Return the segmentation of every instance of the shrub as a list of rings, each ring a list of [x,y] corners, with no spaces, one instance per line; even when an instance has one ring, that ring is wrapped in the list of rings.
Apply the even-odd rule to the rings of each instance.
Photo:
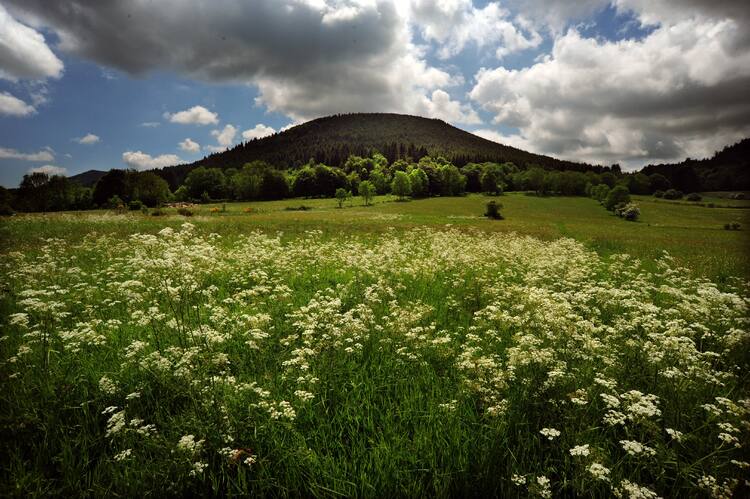
[[[337,200],[339,209],[340,208],[342,208],[345,201],[351,197],[351,193],[345,189],[341,188],[337,188],[336,193],[335,191],[335,196]]]
[[[167,214],[159,207],[152,209],[151,214],[153,216],[163,216]]]
[[[141,206],[140,210],[143,215],[147,215],[149,214],[149,210],[147,206],[143,205],[144,206]]]
[[[371,200],[375,194],[375,186],[369,181],[362,181],[359,185],[358,190],[359,194],[363,199],[365,205],[369,205]]]
[[[658,190],[653,193],[653,195],[654,197],[659,198],[663,198],[665,193],[665,192],[661,190]]]
[[[639,218],[640,214],[640,208],[633,202],[625,204],[620,205],[615,209],[615,213],[626,220],[631,221],[635,221]]]
[[[694,202],[701,201],[702,198],[700,194],[694,192],[689,194],[684,198],[688,201]]]
[[[610,211],[613,211],[617,205],[622,204],[626,204],[630,202],[630,197],[628,189],[622,185],[616,185],[607,195],[604,204],[605,208]]]
[[[1,203],[3,204],[0,204],[0,216],[10,216],[14,214],[15,213],[9,204],[5,203]]]
[[[108,199],[107,203],[107,207],[113,209],[124,209],[124,204],[121,198],[117,195],[114,195]]]
[[[138,211],[142,209],[143,205],[143,203],[139,200],[133,200],[128,203],[128,206],[129,210],[134,211]]]
[[[683,197],[683,193],[681,191],[674,189],[668,189],[664,194],[663,198],[673,200],[680,199]]]
[[[606,199],[606,198],[610,191],[610,188],[605,184],[600,184],[593,187],[592,188],[590,193],[591,197],[597,200],[602,205]]]
[[[185,207],[179,207],[177,211],[180,215],[188,217],[193,216],[193,212],[187,208]]]
[[[504,218],[500,212],[501,207],[502,209],[502,204],[496,202],[496,201],[492,200],[487,203],[486,207],[486,211],[484,216],[491,219],[500,220]]]

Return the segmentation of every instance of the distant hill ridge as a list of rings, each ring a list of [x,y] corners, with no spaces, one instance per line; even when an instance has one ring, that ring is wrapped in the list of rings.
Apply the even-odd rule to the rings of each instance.
[[[600,166],[562,160],[525,151],[485,139],[455,127],[441,120],[393,113],[356,113],[336,115],[315,119],[270,136],[241,143],[228,150],[210,155],[193,163],[167,167],[154,171],[167,180],[173,189],[180,185],[190,171],[199,166],[227,168],[238,168],[254,160],[264,160],[280,169],[295,169],[305,164],[312,158],[317,162],[333,166],[342,166],[350,155],[368,156],[375,151],[382,153],[391,162],[401,158],[410,158],[415,161],[425,155],[443,156],[458,166],[471,162],[512,162],[521,167],[535,164],[549,169],[564,170],[602,170]],[[700,185],[706,190],[737,190],[750,188],[750,139],[746,139],[715,154],[711,159],[689,160],[675,164],[649,165],[642,170],[645,174],[661,173],[678,186]],[[105,172],[90,170],[70,178],[84,185],[93,185]]]
[[[241,143],[228,150],[210,155],[194,163],[164,168],[160,174],[173,185],[178,185],[191,169],[197,166],[229,168],[239,168],[246,163],[255,160],[263,160],[281,169],[294,169],[306,164],[312,157],[317,162],[332,166],[342,166],[350,155],[368,156],[375,151],[382,153],[390,162],[400,159],[411,158],[416,161],[423,156],[442,156],[459,166],[472,162],[502,162],[511,161],[520,166],[535,164],[551,169],[585,170],[593,167],[585,164],[560,160],[547,156],[531,153],[485,139],[455,127],[441,120],[408,115],[388,113],[356,113],[336,115],[315,119],[270,136]]]

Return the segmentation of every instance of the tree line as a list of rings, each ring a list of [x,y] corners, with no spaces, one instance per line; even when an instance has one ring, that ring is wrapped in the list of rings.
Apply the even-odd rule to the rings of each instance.
[[[350,155],[341,167],[328,166],[311,158],[307,164],[296,170],[281,170],[264,161],[256,160],[238,168],[225,168],[201,166],[191,170],[174,192],[163,178],[152,171],[110,170],[91,188],[81,186],[63,176],[50,176],[44,173],[31,173],[24,176],[19,188],[13,192],[3,189],[0,193],[0,205],[5,212],[14,211],[38,212],[113,207],[155,207],[171,201],[193,202],[274,200],[295,197],[316,198],[340,198],[345,195],[380,195],[392,193],[401,199],[437,196],[459,196],[468,192],[498,195],[506,191],[530,191],[538,195],[591,196],[594,189],[601,185],[610,190],[619,185],[633,195],[668,191],[673,185],[663,174],[623,174],[617,166],[603,171],[568,171],[548,170],[536,164],[522,169],[512,162],[498,163],[468,163],[459,168],[444,157],[423,156],[417,161],[399,159],[391,162],[383,155],[377,152],[367,156]]]

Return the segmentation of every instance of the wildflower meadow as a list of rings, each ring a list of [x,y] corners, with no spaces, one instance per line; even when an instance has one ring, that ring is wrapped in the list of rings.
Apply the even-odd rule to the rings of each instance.
[[[160,496],[259,494],[277,496],[453,496],[737,497],[750,495],[750,342],[748,281],[733,277],[720,285],[680,267],[666,252],[648,266],[624,253],[604,257],[569,237],[546,241],[524,235],[447,227],[389,229],[375,233],[324,233],[313,229],[291,234],[250,229],[221,235],[194,221],[122,235],[92,228],[83,238],[46,237],[31,251],[5,251],[1,265],[0,418],[2,437],[1,495]]]

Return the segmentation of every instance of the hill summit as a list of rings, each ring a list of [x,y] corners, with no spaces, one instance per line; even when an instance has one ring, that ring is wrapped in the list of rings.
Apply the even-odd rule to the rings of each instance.
[[[377,150],[391,162],[400,159],[410,158],[415,161],[426,155],[444,157],[458,166],[471,162],[502,162],[511,161],[520,166],[534,164],[551,169],[584,170],[588,165],[556,159],[548,156],[535,154],[485,139],[455,127],[441,120],[408,115],[388,113],[356,113],[336,115],[315,119],[270,136],[241,143],[228,150],[210,155],[192,164],[166,168],[163,175],[175,186],[191,169],[198,166],[236,168],[254,160],[263,160],[280,169],[295,169],[307,163],[312,158],[317,162],[332,166],[342,166],[350,155],[367,156]]]

